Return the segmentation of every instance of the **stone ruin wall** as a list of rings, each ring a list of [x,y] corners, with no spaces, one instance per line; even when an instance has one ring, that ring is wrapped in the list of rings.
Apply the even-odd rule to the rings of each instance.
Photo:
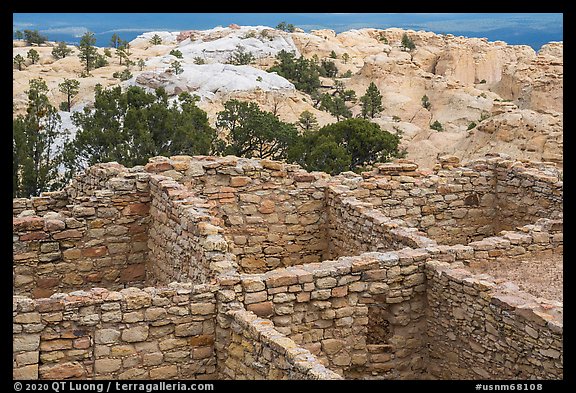
[[[376,375],[387,378],[420,378],[425,372],[425,361],[426,353],[423,341],[425,324],[425,279],[422,269],[414,264],[415,260],[422,260],[426,253],[390,252],[386,253],[368,253],[353,257],[343,257],[336,260],[285,268],[262,274],[241,274],[235,288],[235,297],[241,300],[246,309],[263,318],[271,319],[276,329],[313,354],[330,369],[347,378],[359,378]]]
[[[259,379],[266,378],[314,379],[366,378],[502,378],[489,368],[497,364],[509,378],[539,377],[562,378],[562,304],[548,303],[484,277],[463,279],[458,267],[482,261],[521,257],[535,251],[563,249],[561,214],[562,185],[549,176],[534,183],[535,195],[549,187],[557,190],[547,207],[558,220],[542,220],[477,241],[452,246],[437,244],[400,218],[389,219],[379,205],[376,210],[355,178],[339,179],[293,170],[264,161],[261,166],[272,167],[246,176],[233,159],[177,158],[159,158],[145,166],[126,170],[109,163],[90,168],[87,176],[61,191],[28,200],[14,199],[14,216],[27,209],[34,210],[14,219],[14,378],[133,378],[168,379],[219,378]],[[274,208],[288,229],[285,211],[291,211],[289,197],[296,197],[300,207],[312,202],[310,212],[323,224],[314,229],[325,244],[315,263],[292,262],[280,268],[247,273],[236,264],[236,229],[222,215],[227,204],[236,212],[251,204],[222,203],[222,199],[241,201],[243,193],[273,198]],[[240,187],[240,192],[205,192],[216,185],[202,181],[199,165],[210,178],[214,169],[232,173],[227,181]],[[61,283],[42,293],[42,280],[73,273],[81,270],[82,285]],[[82,236],[58,239],[59,258],[49,262],[54,236],[78,228]],[[142,273],[131,281],[122,280],[122,270],[133,265]],[[117,270],[117,275],[93,283],[88,277],[102,270],[106,273]],[[65,292],[99,286],[107,287],[46,297],[54,291]],[[268,217],[272,212],[241,215],[243,222],[249,217]],[[101,256],[82,250],[103,247]],[[270,184],[271,192],[263,179],[284,179]],[[159,286],[143,290],[122,286]],[[76,249],[81,253],[78,259],[68,258]],[[169,284],[176,280],[191,282],[187,284]],[[252,242],[267,241],[255,235]],[[110,244],[130,244],[128,249]],[[450,349],[450,357],[439,355]],[[543,213],[526,209],[536,216]],[[512,339],[523,342],[519,348]]]
[[[561,309],[556,305],[551,305],[525,293],[499,285],[479,275],[475,276],[463,269],[451,268],[448,263],[430,262],[426,265],[427,287],[427,329],[430,361],[427,371],[436,379],[561,379],[563,375],[563,332],[561,320]]]
[[[13,302],[13,337],[14,379],[98,379],[191,379],[212,378],[216,376],[216,362],[214,349],[215,333],[215,286],[177,284],[162,288],[128,288],[117,291],[98,289],[74,292],[36,300],[21,296],[15,296]]]
[[[15,215],[31,209],[30,214],[13,218],[13,278],[14,294],[36,297],[47,297],[54,293],[103,286],[112,289],[120,289],[129,285],[138,285],[144,282],[148,250],[147,243],[150,199],[147,180],[138,179],[130,174],[125,177],[111,177],[108,188],[92,192],[90,196],[69,197],[64,193],[50,193],[46,196],[29,200],[15,199],[13,205]],[[86,179],[91,177],[88,172]]]
[[[240,269],[245,272],[253,273],[264,272],[275,268],[320,261],[324,259],[328,244],[326,236],[325,182],[321,182],[322,174],[308,174],[297,166],[266,160],[241,159],[234,157],[219,158],[203,157],[192,161],[190,157],[182,156],[175,159],[159,158],[146,166],[147,170],[170,177],[183,184],[193,195],[203,198],[210,207],[211,216],[218,219],[214,223],[224,229],[224,235],[230,246],[229,251],[235,255]]]
[[[150,249],[150,253],[147,267],[149,284],[166,285],[173,281],[199,283],[207,283],[218,273],[235,267],[234,256],[228,253],[228,244],[222,235],[223,229],[212,224],[216,220],[210,217],[206,201],[196,197],[183,186],[169,177],[158,175],[151,175],[150,184],[152,203],[150,214],[151,219],[148,245]]]
[[[402,220],[408,226],[417,228],[430,238],[442,244],[464,244],[494,235],[503,230],[513,229],[517,226],[533,223],[539,218],[558,218],[562,216],[562,206],[563,184],[556,173],[542,173],[536,165],[496,157],[473,160],[462,166],[455,157],[447,157],[433,173],[418,171],[416,164],[405,162],[377,164],[375,169],[360,176],[341,176],[343,185],[351,191],[346,193],[364,202],[368,202],[387,217]]]

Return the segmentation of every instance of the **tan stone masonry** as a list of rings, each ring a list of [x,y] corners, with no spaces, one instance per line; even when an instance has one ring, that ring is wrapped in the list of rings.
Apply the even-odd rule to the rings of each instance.
[[[540,163],[516,162],[500,155],[463,164],[444,156],[435,170],[427,174],[406,160],[377,165],[373,171],[359,175],[347,173],[332,177],[280,162],[232,157],[193,157],[152,158],[146,166],[129,168],[113,163],[94,165],[62,190],[29,199],[14,199],[13,244],[13,376],[19,379],[113,378],[126,379],[516,379],[563,378],[562,303],[535,297],[518,290],[516,286],[485,275],[472,275],[465,266],[508,258],[513,259],[548,250],[562,253],[562,182],[556,169]]]

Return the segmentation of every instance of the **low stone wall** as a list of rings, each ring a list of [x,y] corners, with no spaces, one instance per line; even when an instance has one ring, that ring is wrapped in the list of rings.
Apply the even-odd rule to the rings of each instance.
[[[362,177],[347,174],[335,177],[348,191],[346,195],[355,197],[362,202],[368,202],[387,217],[401,219],[409,226],[417,228],[441,244],[464,244],[494,235],[502,230],[513,230],[516,226],[531,223],[540,218],[562,218],[563,184],[556,169],[549,166],[534,168],[529,164],[498,157],[491,157],[470,161],[461,167],[457,159],[450,164],[440,164],[435,172],[418,171],[416,164],[400,160],[396,163],[377,164],[372,172],[363,173]]]
[[[182,282],[205,283],[209,281],[217,274],[235,268],[234,256],[227,252],[229,248],[228,244],[222,234],[224,229],[214,225],[215,219],[209,215],[209,206],[205,200],[196,197],[183,186],[169,177],[158,175],[152,175],[150,179],[151,204],[149,237],[148,246],[150,250],[147,268],[147,279],[149,283],[164,285],[174,281]]]
[[[34,300],[16,295],[13,300],[13,379],[187,379],[214,378],[216,374],[216,361],[214,349],[216,302],[215,298],[216,286],[197,285],[176,284],[163,288],[129,288],[116,292],[100,289],[55,295],[51,298]]]
[[[337,260],[279,269],[263,274],[240,275],[237,282],[233,281],[222,286],[223,290],[233,291],[229,297],[241,299],[246,308],[261,317],[270,318],[279,332],[287,336],[319,358],[327,367],[347,378],[377,377],[382,378],[420,378],[424,372],[426,351],[422,340],[424,336],[425,280],[421,265],[428,254],[422,250],[407,250],[400,252],[378,253],[367,253],[354,257],[342,257]]]
[[[326,368],[307,350],[300,347],[292,340],[283,335],[276,330],[270,320],[259,318],[251,312],[244,310],[232,310],[227,313],[227,317],[231,319],[229,336],[225,348],[219,357],[219,375],[221,379],[229,379],[236,380],[241,379],[258,380],[265,379],[280,380],[284,379],[295,380],[335,380],[342,379],[342,377]]]
[[[145,276],[145,263],[148,251],[147,242],[149,199],[149,193],[136,191],[136,181],[129,179],[117,179],[124,181],[126,190],[119,192],[113,189],[98,190],[90,197],[79,197],[74,199],[75,204],[69,204],[66,209],[58,213],[46,212],[44,216],[28,215],[13,218],[13,273],[14,293],[38,297],[46,297],[56,292],[65,292],[97,286],[104,286],[111,289],[117,289],[144,282]]]
[[[340,256],[357,255],[364,252],[373,251],[383,252],[408,247],[418,248],[436,245],[436,242],[426,237],[415,228],[410,228],[401,219],[390,219],[369,203],[362,202],[353,197],[347,197],[345,191],[336,187],[330,187],[327,192],[328,218],[329,258],[336,258]]]
[[[498,200],[498,211],[499,223],[502,229],[523,225],[531,224],[541,218],[558,219],[563,217],[563,182],[558,171],[553,167],[541,164],[532,164],[528,163],[522,164],[508,160],[503,160],[495,163],[495,171],[497,178],[496,193]]]
[[[197,196],[205,198],[210,207],[211,216],[220,219],[214,223],[223,228],[225,236],[241,270],[254,273],[263,272],[279,267],[319,261],[323,259],[327,246],[325,223],[324,183],[320,180],[326,174],[309,174],[296,165],[288,165],[280,162],[232,157],[202,157],[176,156],[171,158],[157,157],[145,166],[147,171],[171,177],[181,183]]]
[[[446,263],[430,261],[426,265],[428,306],[427,311],[426,331],[428,335],[429,361],[427,370],[435,379],[563,379],[563,329],[561,304],[543,301],[523,292],[510,289],[504,284],[498,285],[481,275],[474,276],[464,269],[453,269]]]
[[[463,245],[427,247],[427,249],[436,258],[440,258],[444,261],[451,262],[460,262],[472,266],[478,264],[494,262],[509,259],[519,259],[527,257],[536,252],[551,251],[558,253],[563,253],[563,220],[539,219],[536,223],[518,227],[516,231],[502,231],[499,236],[491,236],[478,241]]]

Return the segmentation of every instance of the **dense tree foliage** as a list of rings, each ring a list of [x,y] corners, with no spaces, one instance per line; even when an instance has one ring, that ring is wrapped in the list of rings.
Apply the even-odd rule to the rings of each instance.
[[[155,45],[160,45],[162,44],[162,40],[160,36],[157,34],[155,34],[149,41],[150,44]]]
[[[181,51],[177,49],[173,49],[168,53],[171,55],[177,58],[182,59],[183,57],[183,55]]]
[[[279,62],[268,70],[270,72],[275,72],[279,75],[287,79],[294,84],[297,89],[310,94],[316,91],[321,86],[319,78],[320,75],[317,64],[312,60],[306,59],[303,57],[296,58],[294,53],[283,50],[278,53],[276,57]]]
[[[292,24],[288,24],[287,22],[283,21],[276,26],[276,29],[288,32],[294,32],[295,30],[295,26]]]
[[[24,39],[24,35],[22,31],[18,30],[14,32],[14,38],[18,40],[22,40]]]
[[[416,47],[413,41],[407,34],[408,33],[404,33],[401,40],[401,44],[403,49],[410,51],[416,48]]]
[[[47,37],[42,35],[37,31],[39,30],[23,30],[24,38],[29,46],[30,45],[36,44],[38,45],[43,44],[47,41]]]
[[[127,166],[146,164],[148,158],[158,155],[175,155],[179,154],[200,155],[214,154],[216,144],[216,132],[209,125],[206,113],[196,106],[196,99],[188,93],[182,93],[171,106],[168,102],[168,97],[163,89],[158,89],[155,94],[147,92],[140,87],[132,86],[124,91],[118,86],[108,89],[97,86],[93,110],[85,108],[83,112],[75,112],[72,117],[74,123],[79,129],[74,140],[66,144],[64,154],[64,162],[70,176],[86,166],[101,162],[116,161]]]
[[[437,131],[441,132],[444,131],[442,124],[437,120],[430,124],[430,128]]]
[[[338,70],[334,62],[329,60],[322,60],[321,63],[320,67],[318,69],[320,76],[327,77],[336,77]]]
[[[87,31],[81,38],[78,48],[79,50],[79,57],[81,61],[84,65],[87,73],[88,75],[91,69],[95,68],[97,57],[97,50],[95,46],[96,40],[93,33]]]
[[[429,110],[431,107],[431,103],[427,95],[423,95],[425,96],[422,96],[421,101],[422,105],[424,108]]]
[[[17,54],[13,59],[13,64],[18,67],[18,70],[21,71],[22,69],[22,65],[26,64],[25,63],[25,60],[23,56],[19,54]]]
[[[316,131],[306,132],[298,142],[290,150],[288,156],[289,160],[296,162],[309,171],[318,170],[333,174],[348,170],[357,171],[362,170],[364,166],[371,165],[377,162],[384,162],[400,155],[398,149],[399,137],[383,130],[376,124],[364,119],[349,119],[325,126]]]
[[[352,113],[350,109],[346,105],[346,101],[342,96],[338,95],[334,96],[326,93],[321,96],[320,107],[321,110],[324,110],[336,117],[337,121],[340,121],[341,118],[348,118],[352,117]]]
[[[111,47],[117,49],[122,42],[122,41],[119,35],[115,33],[111,36],[110,45]]]
[[[72,98],[78,94],[79,90],[79,85],[80,85],[79,81],[71,79],[67,79],[65,78],[63,82],[58,85],[59,91],[66,95],[66,101],[61,103],[60,109],[64,111],[70,112]]]
[[[13,197],[24,197],[37,196],[43,191],[48,191],[56,186],[58,160],[54,145],[60,122],[60,118],[55,108],[50,104],[47,96],[48,90],[46,83],[41,79],[33,79],[29,81],[28,100],[28,107],[25,115],[19,115],[13,122]]]
[[[237,156],[263,158],[277,160],[286,158],[288,148],[296,142],[298,135],[296,128],[293,124],[283,122],[270,112],[262,111],[255,102],[244,102],[233,99],[228,101],[224,105],[224,110],[218,113],[216,125],[226,132],[226,145],[223,153]]]
[[[30,59],[32,64],[34,64],[39,61],[40,57],[39,52],[34,49],[30,49],[27,53],[27,58],[29,58]]]
[[[380,113],[383,109],[382,102],[382,97],[379,90],[375,84],[372,81],[366,91],[365,95],[360,98],[361,102],[362,110],[362,116],[365,118],[369,117],[374,118],[376,114]]]
[[[54,58],[59,59],[64,58],[68,55],[74,52],[73,51],[73,50],[69,48],[68,47],[66,43],[62,41],[57,44],[52,50],[52,54]]]
[[[180,62],[175,60],[176,61],[171,62],[170,65],[170,69],[175,75],[179,75],[180,74],[184,71],[182,67]]]
[[[300,114],[297,124],[304,132],[314,130],[316,130],[318,126],[318,122],[316,117],[310,112],[306,110]]]

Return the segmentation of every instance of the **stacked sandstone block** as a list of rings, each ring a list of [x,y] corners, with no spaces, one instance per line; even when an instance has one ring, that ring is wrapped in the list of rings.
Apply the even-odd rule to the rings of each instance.
[[[428,371],[435,379],[561,379],[563,375],[563,337],[562,304],[534,297],[506,283],[497,284],[487,275],[473,275],[465,269],[452,268],[448,263],[431,261],[426,264],[427,287],[427,334],[429,338],[429,353],[430,359]]]
[[[103,289],[95,289],[55,295],[50,298],[34,300],[16,295],[13,301],[14,379],[66,379],[70,378],[93,379],[183,379],[214,378],[216,374],[216,363],[214,349],[216,304],[215,298],[216,286],[174,284],[163,288],[129,288],[116,292]]]

